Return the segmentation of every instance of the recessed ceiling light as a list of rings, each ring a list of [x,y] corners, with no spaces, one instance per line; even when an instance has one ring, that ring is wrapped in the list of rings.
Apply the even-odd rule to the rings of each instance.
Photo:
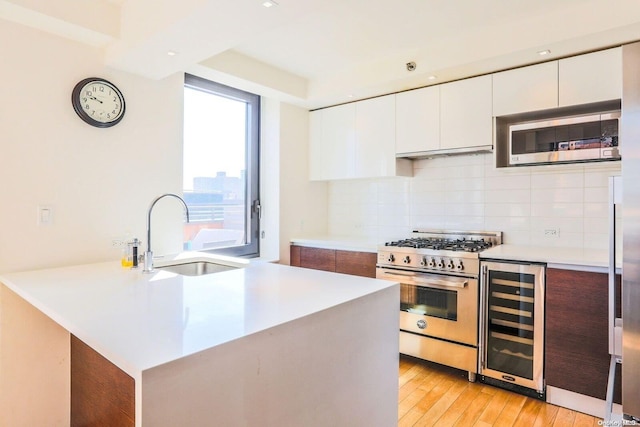
[[[430,75],[429,77],[428,75],[428,80],[433,80],[437,79],[437,76],[435,75]]]
[[[176,56],[177,54],[177,52],[170,50],[168,52],[167,50],[167,55],[170,56]]]
[[[538,55],[543,56],[545,56],[551,53],[551,51],[549,50],[544,50],[540,51],[537,51]]]
[[[262,4],[264,7],[269,8],[274,6],[278,6],[278,4],[276,1],[272,0],[264,0]]]

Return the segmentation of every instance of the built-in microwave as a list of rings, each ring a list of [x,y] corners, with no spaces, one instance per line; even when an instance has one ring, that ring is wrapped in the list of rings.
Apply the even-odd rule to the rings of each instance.
[[[562,162],[576,162],[617,160],[621,159],[618,135],[620,111],[602,113],[552,119],[522,123],[514,123],[509,126],[509,166],[555,163]]]

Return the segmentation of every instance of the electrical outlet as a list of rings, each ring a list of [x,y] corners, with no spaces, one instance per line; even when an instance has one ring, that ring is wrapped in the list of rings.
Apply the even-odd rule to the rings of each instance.
[[[545,229],[544,231],[544,235],[547,237],[551,237],[558,238],[559,236],[559,229],[555,228],[551,229]]]
[[[119,239],[115,238],[117,239],[112,239],[111,243],[111,247],[114,248],[124,248],[126,244],[126,241],[123,239]]]

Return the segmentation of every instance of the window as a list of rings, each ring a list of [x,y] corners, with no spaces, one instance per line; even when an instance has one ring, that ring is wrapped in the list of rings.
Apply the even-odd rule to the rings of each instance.
[[[184,232],[186,248],[237,256],[259,256],[259,146],[260,96],[187,74],[185,75],[184,106],[183,193],[190,212],[190,222],[185,224]]]

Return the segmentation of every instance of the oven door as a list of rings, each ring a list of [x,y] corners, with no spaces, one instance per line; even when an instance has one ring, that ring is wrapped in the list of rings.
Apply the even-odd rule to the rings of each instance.
[[[478,281],[474,278],[460,277],[384,268],[378,267],[376,274],[377,278],[399,282],[401,286],[400,325],[401,330],[473,346],[477,346],[478,340]]]

